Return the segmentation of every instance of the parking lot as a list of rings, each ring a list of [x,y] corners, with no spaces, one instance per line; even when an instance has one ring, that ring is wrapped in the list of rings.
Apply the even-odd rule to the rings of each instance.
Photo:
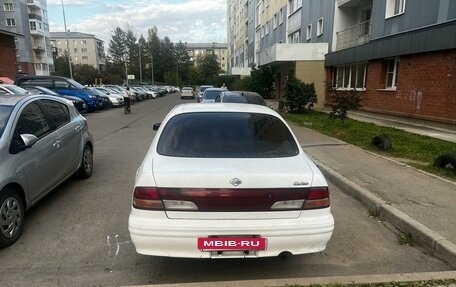
[[[63,286],[110,286],[215,281],[337,276],[423,272],[453,270],[449,265],[427,254],[424,249],[399,244],[397,231],[390,225],[371,216],[363,206],[343,193],[335,185],[330,185],[332,210],[336,223],[335,231],[326,251],[317,254],[291,257],[286,260],[271,258],[256,260],[205,260],[175,259],[143,256],[136,253],[130,240],[127,225],[135,173],[143,158],[154,135],[153,124],[160,121],[175,104],[195,100],[181,100],[179,94],[172,94],[156,99],[133,104],[131,115],[124,115],[122,109],[111,109],[86,115],[90,129],[95,139],[94,163],[95,167],[92,177],[84,181],[70,179],[30,210],[26,215],[25,227],[22,236],[16,244],[0,251],[0,277],[2,286],[38,286],[42,285]]]

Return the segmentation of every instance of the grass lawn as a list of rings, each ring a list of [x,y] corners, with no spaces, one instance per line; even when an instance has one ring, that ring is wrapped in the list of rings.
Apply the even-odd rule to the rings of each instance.
[[[294,123],[308,128],[359,147],[385,156],[394,158],[399,161],[406,163],[414,167],[436,175],[442,176],[454,181],[456,180],[456,172],[448,168],[444,169],[432,167],[434,161],[440,154],[451,152],[456,153],[456,144],[451,142],[411,133],[395,128],[379,126],[371,123],[362,122],[347,118],[343,121],[339,119],[330,119],[328,113],[313,111],[303,114],[287,113],[281,115],[287,120]],[[392,148],[388,151],[382,151],[371,144],[373,137],[380,134],[384,134],[388,135],[392,143]]]

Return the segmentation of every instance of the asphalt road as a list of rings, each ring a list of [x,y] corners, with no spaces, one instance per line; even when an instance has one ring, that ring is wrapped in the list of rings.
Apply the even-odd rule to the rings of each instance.
[[[29,211],[26,215],[26,222],[22,236],[16,244],[0,251],[0,286],[110,286],[240,280],[340,276],[440,271],[453,270],[447,264],[427,254],[423,248],[405,246],[398,243],[398,235],[393,227],[370,216],[363,206],[340,191],[337,187],[330,184],[332,209],[336,223],[335,231],[326,251],[318,254],[291,257],[286,260],[275,258],[240,260],[207,260],[175,259],[137,255],[130,240],[127,225],[135,173],[143,158],[154,135],[152,125],[160,121],[173,106],[183,101],[175,94],[154,100],[150,100],[132,105],[132,115],[124,115],[122,109],[113,109],[87,115],[89,126],[96,140],[93,176],[86,180],[70,179]]]

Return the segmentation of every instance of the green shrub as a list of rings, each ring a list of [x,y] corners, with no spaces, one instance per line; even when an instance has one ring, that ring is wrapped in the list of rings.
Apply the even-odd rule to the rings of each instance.
[[[293,77],[287,81],[286,85],[286,89],[285,96],[287,100],[286,106],[290,112],[304,112],[312,109],[315,103],[317,103],[317,96],[315,91],[315,87],[313,83],[307,84],[294,77]]]
[[[354,89],[349,91],[344,91],[332,90],[332,103],[333,101],[332,109],[329,115],[332,118],[339,118],[343,120],[347,119],[347,112],[350,110],[355,110],[361,107],[360,101],[361,103],[361,93]]]

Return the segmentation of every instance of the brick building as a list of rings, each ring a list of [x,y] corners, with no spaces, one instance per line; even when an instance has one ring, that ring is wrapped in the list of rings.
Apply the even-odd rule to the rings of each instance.
[[[17,65],[16,54],[15,37],[16,35],[11,33],[11,32],[0,30],[0,64],[1,62],[0,69],[0,83],[8,81],[9,78],[14,80],[17,74]]]
[[[362,93],[362,110],[432,120],[456,124],[456,1],[433,1],[417,0],[413,1],[395,0],[378,1],[366,0],[361,1],[339,0],[335,10],[334,25],[336,31],[331,51],[325,58],[327,87],[339,90],[356,90]],[[331,104],[331,89],[327,89],[326,103]]]

